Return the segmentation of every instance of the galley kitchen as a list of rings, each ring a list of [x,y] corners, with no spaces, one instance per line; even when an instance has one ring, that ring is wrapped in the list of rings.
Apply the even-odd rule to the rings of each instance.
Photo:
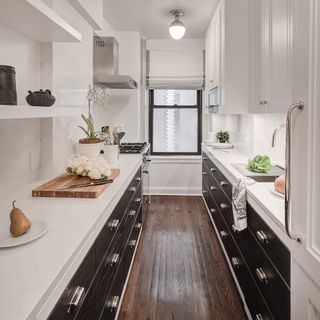
[[[0,319],[7,320],[292,320],[320,319],[320,173],[318,166],[320,159],[320,41],[320,6],[317,0],[90,0],[0,0],[0,225]]]

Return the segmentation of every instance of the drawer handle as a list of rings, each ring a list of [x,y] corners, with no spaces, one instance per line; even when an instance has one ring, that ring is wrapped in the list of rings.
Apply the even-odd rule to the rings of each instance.
[[[141,202],[141,198],[139,197],[134,200],[136,203],[140,203]]]
[[[201,158],[205,161],[208,159],[205,157]]]
[[[202,175],[205,176],[207,175],[207,172],[203,172]]]
[[[262,268],[257,268],[256,271],[256,275],[259,281],[262,283],[268,284],[268,279],[266,274]]]
[[[141,223],[137,223],[135,226],[136,229],[141,229],[142,225]]]
[[[75,290],[69,303],[68,302],[67,314],[71,314],[74,309],[78,306],[82,296],[84,294],[85,290],[85,288],[80,286],[77,286],[77,288]]]
[[[208,191],[204,190],[201,192],[204,194],[208,193]]]
[[[212,208],[211,207],[210,211],[212,214],[216,214],[217,213],[216,209]]]
[[[221,209],[223,210],[227,210],[229,207],[229,205],[225,203],[221,203],[220,206]]]
[[[119,296],[113,296],[112,298],[107,301],[107,306],[111,311],[111,312],[115,311],[118,307],[119,302],[120,298]]]
[[[113,266],[118,263],[120,256],[118,253],[114,253],[116,254],[113,254],[110,260],[110,265]]]
[[[136,187],[130,187],[129,190],[132,194],[133,193],[136,191]]]
[[[135,180],[136,182],[140,182],[141,181],[141,177],[137,177]]]
[[[235,233],[239,233],[239,232],[233,223],[232,228],[233,232]]]
[[[269,242],[268,239],[267,235],[261,230],[260,230],[256,232],[256,235],[260,243],[267,244]]]
[[[210,189],[212,191],[214,191],[218,189],[214,186],[211,186]]]
[[[118,226],[120,221],[117,219],[115,219],[111,221],[108,225],[111,230],[115,230]]]
[[[129,217],[132,218],[136,215],[136,210],[130,210],[128,214]]]
[[[216,172],[216,168],[212,168],[214,167],[210,168],[211,173],[212,172]]]
[[[228,182],[224,181],[221,181],[220,183],[221,187],[223,187],[228,186]]]
[[[130,240],[129,242],[129,246],[130,248],[134,248],[136,244],[136,240]]]
[[[228,232],[223,230],[224,231],[220,231],[220,234],[221,238],[225,239],[226,238],[228,237]]]
[[[262,315],[260,314],[256,314],[255,316],[255,320],[264,320]]]
[[[239,267],[240,269],[241,262],[240,264],[240,259],[236,257],[232,257],[231,259],[231,263],[233,267],[238,269]]]

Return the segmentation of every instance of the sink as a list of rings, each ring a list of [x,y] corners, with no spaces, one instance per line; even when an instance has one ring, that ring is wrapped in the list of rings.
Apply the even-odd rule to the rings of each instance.
[[[285,174],[285,170],[282,168],[278,166],[273,165],[271,171],[268,173],[259,173],[253,172],[247,169],[247,164],[245,163],[238,163],[236,164],[232,164],[233,167],[240,173],[244,176],[248,177],[258,182],[273,182],[281,175]]]

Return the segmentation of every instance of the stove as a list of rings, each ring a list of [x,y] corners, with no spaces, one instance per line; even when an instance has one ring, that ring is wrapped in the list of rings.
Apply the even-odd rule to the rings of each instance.
[[[120,146],[120,153],[133,153],[137,154],[142,153],[142,152],[145,148],[147,146],[147,142],[142,142],[144,143],[122,143]]]

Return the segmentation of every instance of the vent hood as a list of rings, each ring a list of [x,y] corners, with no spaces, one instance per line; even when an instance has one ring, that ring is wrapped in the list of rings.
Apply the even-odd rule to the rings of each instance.
[[[137,88],[137,83],[128,75],[119,75],[119,45],[116,39],[112,37],[99,37],[95,36],[93,39],[93,83],[98,86],[111,88],[112,89],[133,89]]]

